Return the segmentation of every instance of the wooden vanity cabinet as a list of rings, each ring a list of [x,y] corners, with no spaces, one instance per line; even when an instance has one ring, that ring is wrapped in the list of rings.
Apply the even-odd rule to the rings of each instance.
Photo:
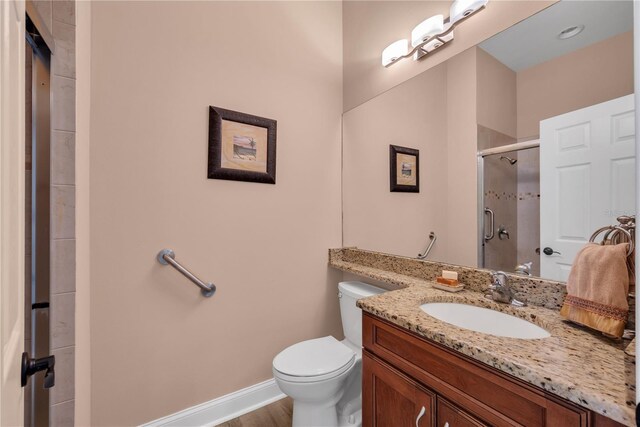
[[[621,426],[615,422],[488,366],[369,314],[363,313],[363,427],[428,427],[527,426],[598,427]],[[424,414],[418,418],[424,406]]]
[[[363,356],[363,373],[363,391],[368,390],[367,399],[363,399],[363,426],[407,426],[428,427],[435,426],[435,420],[436,397],[434,393],[428,390],[415,381],[393,368],[374,358],[365,352]]]

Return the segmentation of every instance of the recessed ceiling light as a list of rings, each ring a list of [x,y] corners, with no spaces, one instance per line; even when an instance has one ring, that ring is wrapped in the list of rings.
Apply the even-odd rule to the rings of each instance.
[[[557,37],[562,40],[571,38],[577,35],[583,31],[585,27],[584,25],[579,25],[577,26],[572,26],[564,29],[559,33]]]

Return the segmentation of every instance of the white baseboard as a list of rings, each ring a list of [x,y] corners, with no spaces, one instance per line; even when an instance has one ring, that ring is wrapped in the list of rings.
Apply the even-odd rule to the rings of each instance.
[[[171,415],[144,424],[140,427],[161,427],[214,426],[230,420],[286,397],[277,386],[274,379],[270,379],[261,383],[245,388],[213,400],[186,409]]]

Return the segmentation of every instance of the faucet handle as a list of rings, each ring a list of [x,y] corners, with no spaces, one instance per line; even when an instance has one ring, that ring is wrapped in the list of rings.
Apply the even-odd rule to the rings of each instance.
[[[492,271],[491,273],[492,281],[494,285],[505,286],[507,282],[507,276],[505,272],[503,271]]]

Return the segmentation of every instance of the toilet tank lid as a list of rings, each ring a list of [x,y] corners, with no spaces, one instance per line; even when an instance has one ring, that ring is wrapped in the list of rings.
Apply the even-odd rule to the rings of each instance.
[[[361,282],[357,281],[348,281],[346,282],[340,282],[338,286],[340,291],[341,292],[350,296],[357,299],[364,298],[370,296],[379,294],[385,292],[385,290],[366,283]]]

